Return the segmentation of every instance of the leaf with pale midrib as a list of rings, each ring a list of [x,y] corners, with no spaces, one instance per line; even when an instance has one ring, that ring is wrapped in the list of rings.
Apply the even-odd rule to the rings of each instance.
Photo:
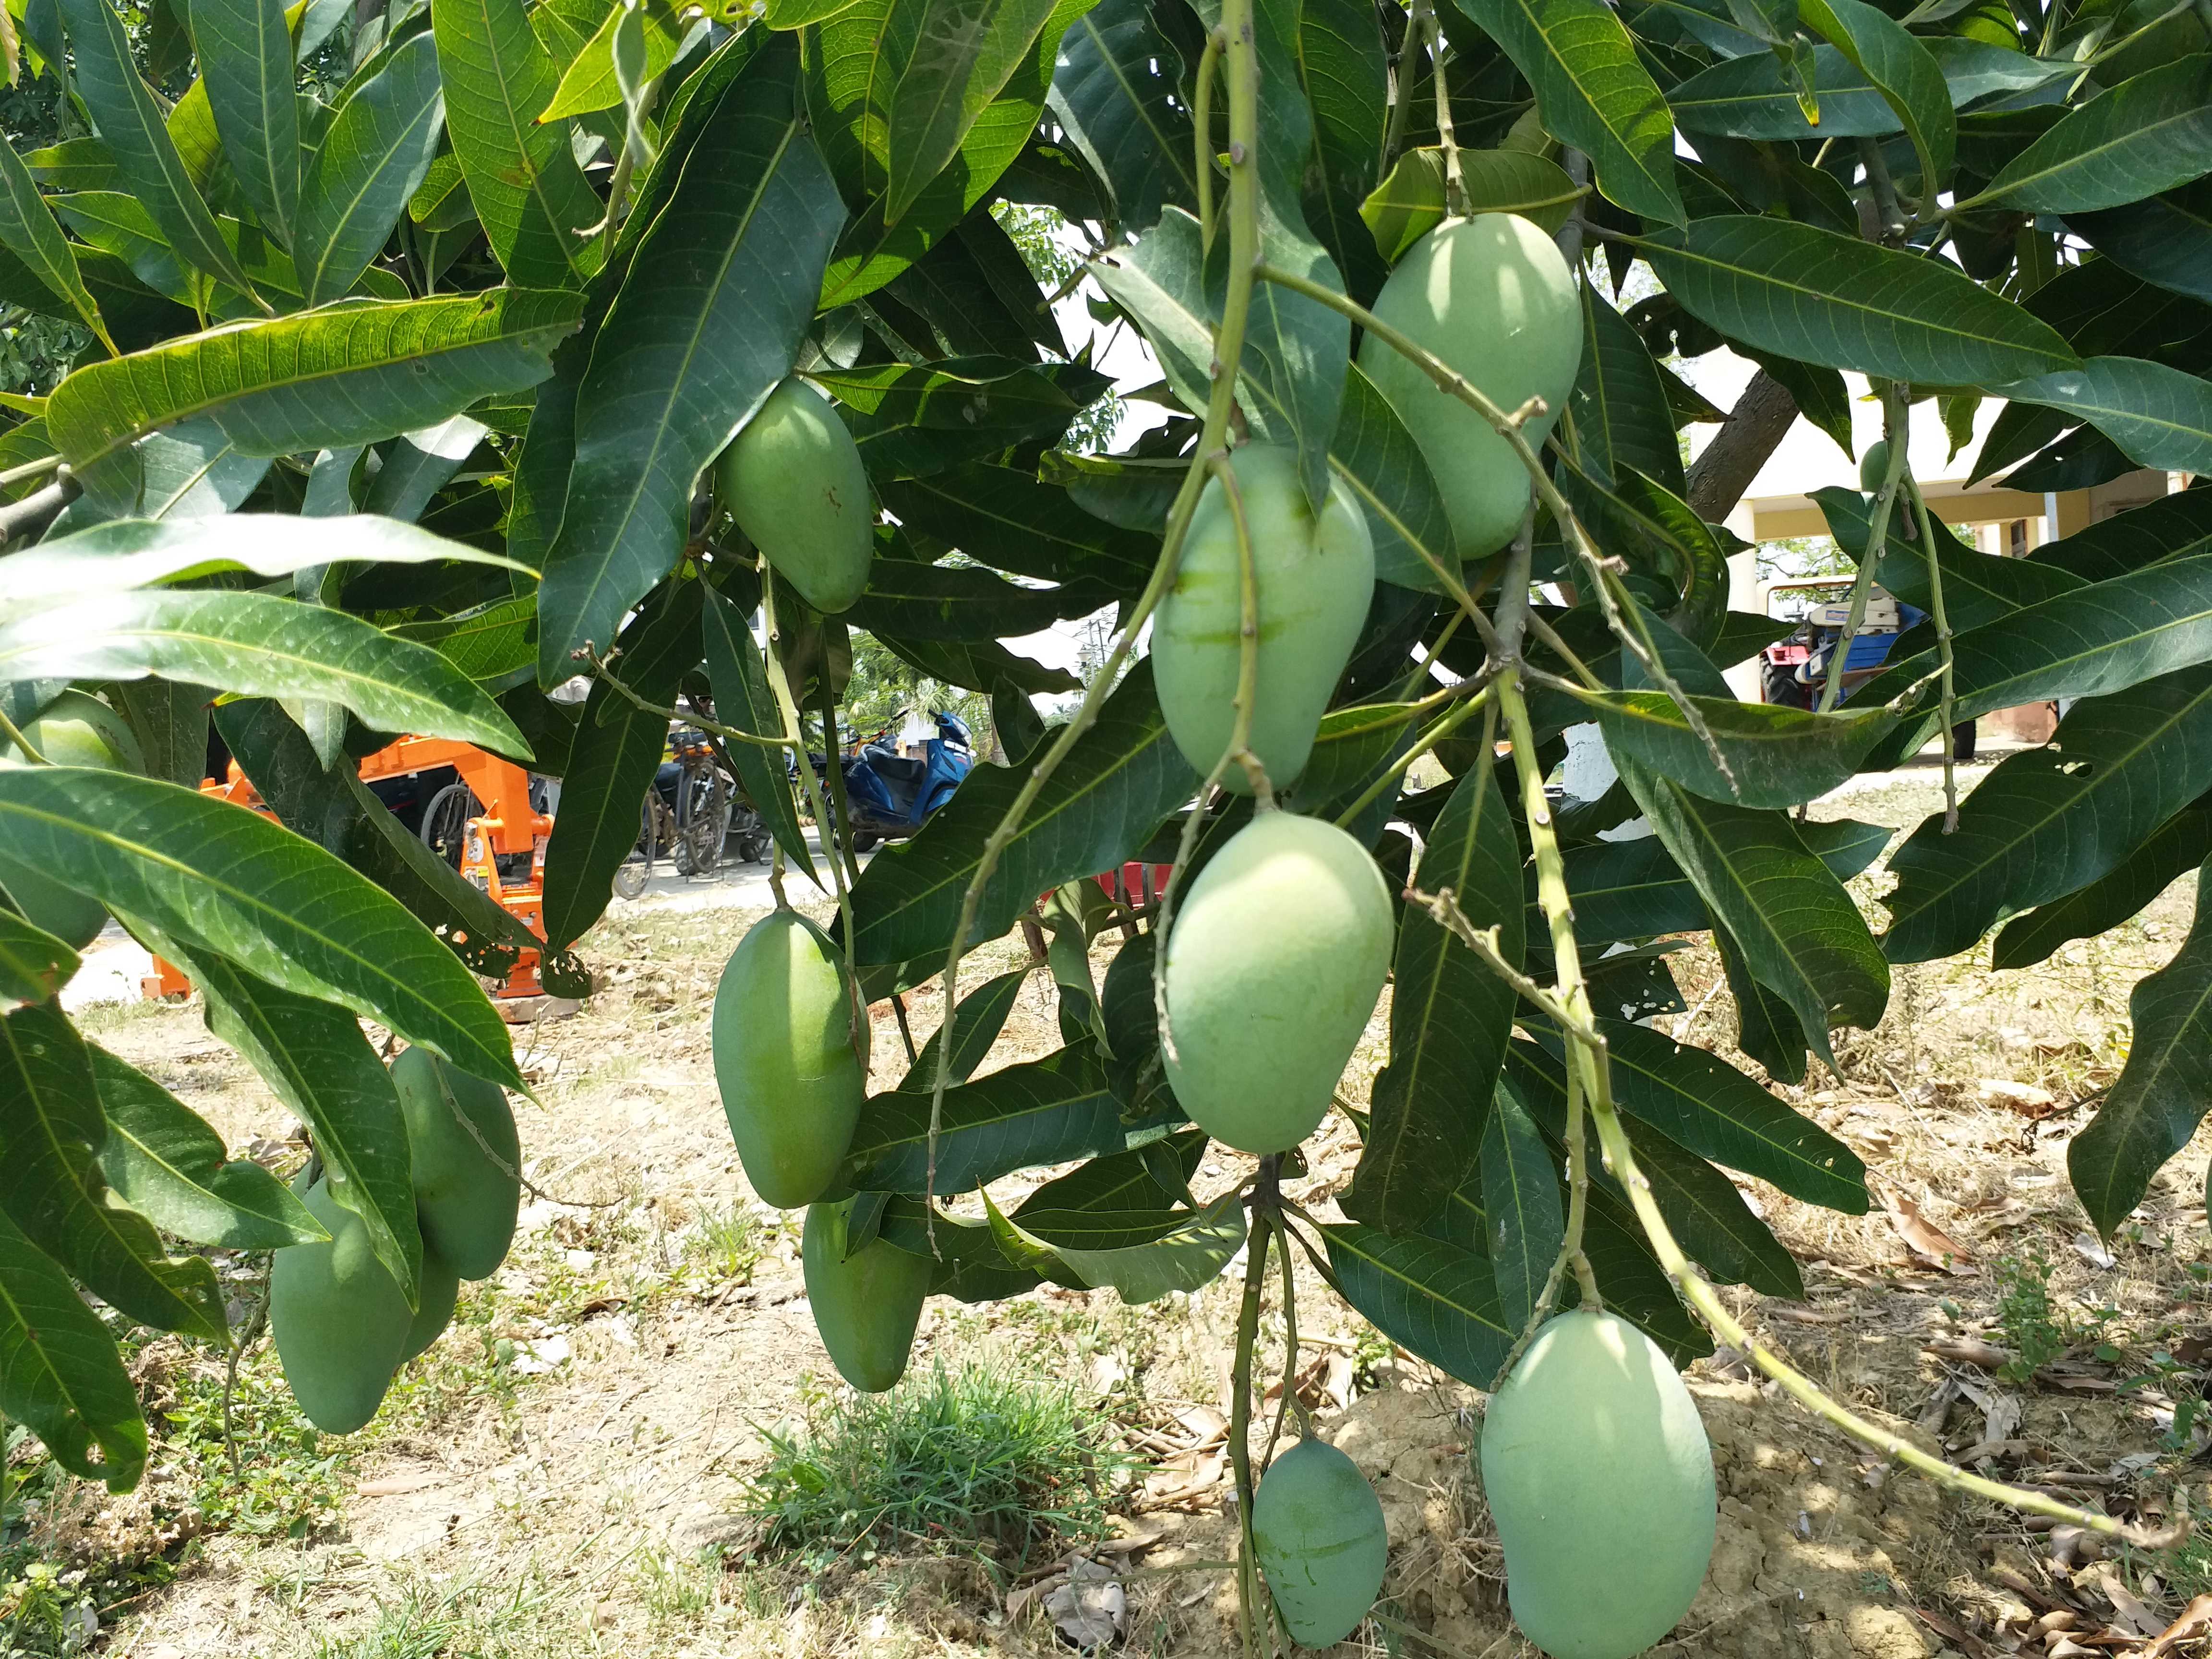
[[[2118,207],[2195,180],[2212,168],[2212,56],[2198,55],[2162,64],[2103,93],[2071,112],[2003,167],[1972,203],[2067,214]]]
[[[282,0],[192,0],[190,33],[200,63],[204,88],[233,174],[257,216],[280,237],[289,239],[300,198],[302,149],[293,43]]]
[[[1510,1091],[1498,1091],[1489,1109],[1480,1142],[1480,1176],[1488,1231],[1488,1257],[1507,1324],[1523,1328],[1534,1313],[1565,1235],[1557,1175],[1539,1132]]]
[[[1318,1229],[1342,1292],[1353,1307],[1387,1336],[1461,1381],[1480,1389],[1491,1387],[1518,1333],[1504,1316],[1490,1264],[1483,1257],[1437,1239],[1416,1235],[1396,1237],[1357,1224],[1322,1226]]]
[[[964,1192],[1016,1170],[1121,1152],[1127,1142],[1101,1056],[1087,1038],[1030,1062],[1015,1065],[946,1091],[936,1151],[935,1191],[939,1196]],[[920,1195],[928,1181],[931,1094],[916,1089],[872,1095],[864,1106],[845,1163],[847,1179],[858,1189]]]
[[[112,1492],[134,1488],[147,1459],[148,1437],[134,1385],[111,1335],[65,1273],[0,1212],[0,1413],[33,1430],[60,1465],[82,1479],[105,1480]]]

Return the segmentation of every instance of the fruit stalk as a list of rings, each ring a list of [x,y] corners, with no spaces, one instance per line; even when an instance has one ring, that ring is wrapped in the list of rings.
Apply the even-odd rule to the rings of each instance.
[[[4,738],[6,745],[11,745],[34,764],[44,765],[51,763],[43,753],[3,712],[0,712],[0,738]]]
[[[1210,143],[1214,78],[1218,71],[1224,36],[1219,27],[1208,33],[1196,72],[1193,101],[1195,182],[1203,248],[1210,252],[1217,226],[1212,179],[1217,161]]]
[[[1447,86],[1441,28],[1431,0],[1413,0],[1413,15],[1409,33],[1419,32],[1428,42],[1432,64],[1437,120],[1445,171],[1445,201],[1448,216],[1466,217],[1468,209],[1464,175]]]
[[[1224,453],[1260,256],[1258,175],[1258,77],[1253,0],[1223,0],[1220,33],[1227,89],[1231,143],[1229,178],[1230,258],[1221,323],[1216,332],[1212,390],[1195,454],[1167,519],[1161,551],[1150,578],[1073,714],[1041,759],[980,852],[975,872],[967,885],[943,973],[947,1013],[957,1006],[957,973],[986,887],[1000,858],[1049,778],[1095,720],[1139,635],[1173,580],[1182,544],[1214,455]],[[936,1159],[945,1097],[950,1081],[950,1042],[939,1044],[927,1138],[925,1200],[933,1251]]]
[[[592,676],[642,713],[693,726],[722,741],[738,741],[760,747],[783,750],[797,746],[791,738],[767,736],[720,724],[696,712],[651,702],[612,672],[608,661],[588,646],[582,654]]]
[[[1940,727],[1946,801],[1943,834],[1954,834],[1960,823],[1953,726],[1955,705],[1953,633],[1948,622],[1935,523],[1922,491],[1908,472],[1905,483],[1918,520],[1930,584],[1932,612],[1937,632],[1941,673]]]
[[[1346,828],[1416,762],[1479,711],[1486,712],[1486,742],[1494,734],[1496,708],[1487,685],[1480,690],[1465,698],[1424,732],[1405,753],[1395,758],[1370,787],[1334,820],[1339,828]]]
[[[1247,1243],[1246,1276],[1239,1313],[1231,1384],[1232,1394],[1228,1442],[1234,1477],[1239,1525],[1238,1573],[1240,1636],[1246,1659],[1255,1659],[1255,1632],[1264,1614],[1255,1564],[1251,1513],[1255,1493],[1249,1447],[1252,1373],[1272,1218],[1263,1201],[1263,1189],[1272,1187],[1271,1175],[1279,1160],[1273,1154],[1262,1160],[1259,1182],[1252,1197]]]
[[[1839,698],[1844,666],[1850,641],[1862,624],[1873,584],[1875,569],[1883,550],[1895,499],[1905,471],[1909,443],[1910,410],[1903,389],[1891,382],[1882,387],[1887,466],[1871,514],[1868,541],[1854,579],[1844,634],[1832,658],[1819,705],[1819,712],[1831,711]]]

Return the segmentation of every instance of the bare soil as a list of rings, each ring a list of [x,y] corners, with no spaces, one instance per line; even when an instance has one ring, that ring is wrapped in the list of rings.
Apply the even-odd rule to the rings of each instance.
[[[125,1499],[75,1486],[37,1516],[50,1550],[66,1562],[165,1550],[179,1571],[100,1632],[106,1652],[143,1659],[325,1655],[954,1655],[1065,1651],[1048,1603],[1065,1574],[1012,1584],[968,1560],[885,1557],[805,1570],[763,1552],[742,1507],[769,1434],[839,1386],[814,1334],[796,1266],[796,1229],[746,1191],[714,1092],[707,1025],[717,972],[757,910],[620,907],[586,944],[604,986],[577,1017],[525,1032],[518,1047],[539,1102],[519,1103],[530,1177],[541,1190],[507,1267],[466,1293],[456,1326],[404,1376],[377,1425],[335,1447],[336,1504],[297,1537],[202,1527],[173,1468]],[[2202,1429],[2174,1434],[2175,1406],[2200,1395],[2212,1323],[2205,1306],[2204,1139],[2173,1164],[2107,1255],[2067,1188],[2063,1147],[2124,1057],[2126,991],[2180,943],[2195,896],[2185,880],[2134,922],[2024,973],[1990,974],[1986,957],[1899,971],[1889,1022],[1843,1047],[1844,1075],[1781,1092],[1862,1152],[1881,1199],[1863,1218],[1811,1210],[1751,1181],[1744,1188],[1805,1265],[1806,1303],[1730,1293],[1753,1329],[1860,1412],[1990,1472],[2136,1516],[2169,1514],[2178,1482],[2203,1492]],[[1706,1589],[1662,1651],[1717,1658],[1928,1659],[1934,1655],[2204,1652],[2203,1641],[2149,1642],[2212,1584],[2212,1544],[2195,1539],[2176,1557],[2102,1559],[2075,1537],[1920,1480],[1807,1416],[1725,1349],[1692,1373],[1720,1476],[1721,1536]],[[1127,1310],[1112,1294],[1044,1290],[990,1310],[931,1304],[915,1365],[994,1358],[1074,1386],[1142,1463],[1121,1498],[1121,1542],[1097,1558],[1127,1577],[1126,1649],[1164,1656],[1236,1652],[1229,1575],[1161,1571],[1231,1553],[1222,1429],[1237,1271],[1199,1294]],[[1394,1546],[1383,1612],[1339,1651],[1514,1656],[1498,1549],[1468,1460],[1480,1397],[1376,1338],[1310,1274],[1299,1282],[1299,1385],[1320,1425],[1377,1484]],[[95,1034],[207,1115],[237,1148],[283,1142],[296,1126],[188,1006],[95,1011]],[[1670,1028],[1726,1049],[1735,1017],[1717,960],[1701,946],[1671,957],[1690,1011]],[[1936,774],[1914,770],[1815,809],[1907,829],[1941,802]],[[1348,1125],[1334,1120],[1291,1194],[1328,1218],[1357,1152]],[[1060,1041],[1048,975],[1027,986],[992,1065],[1041,1054]],[[1989,1367],[2025,1330],[2055,1346],[2039,1376],[2003,1382]],[[209,1358],[164,1342],[139,1356],[150,1395]],[[887,1004],[875,1009],[876,1087],[903,1073],[905,1054]],[[1384,1057],[1382,1010],[1346,1084],[1356,1103]],[[1272,1286],[1261,1330],[1266,1366],[1279,1370],[1285,1331]],[[1244,1167],[1217,1152],[1198,1185],[1218,1191]],[[908,1005],[918,1037],[942,1012],[928,989]],[[248,1384],[277,1376],[265,1342],[245,1364]],[[1876,871],[1854,884],[1871,916],[1887,878]],[[1023,956],[1018,936],[983,953],[1009,966]]]

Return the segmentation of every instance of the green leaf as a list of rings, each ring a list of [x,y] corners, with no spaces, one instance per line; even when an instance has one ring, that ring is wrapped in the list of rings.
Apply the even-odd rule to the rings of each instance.
[[[558,537],[549,551],[541,594],[540,679],[550,687],[572,673],[571,653],[587,642],[611,643],[625,613],[673,567],[685,543],[693,489],[699,476],[790,371],[812,313],[819,271],[844,216],[787,84],[794,48],[780,37],[725,96],[692,150],[684,183],[641,246],[596,344],[577,398],[574,463]]]
[[[295,90],[297,79],[293,44],[282,0],[193,0],[190,26],[206,93],[231,170],[244,196],[264,226],[289,241],[301,195],[301,140]]]
[[[2071,592],[2085,585],[2084,580],[2060,568],[2027,560],[1983,555],[1939,522],[1936,555],[1949,618],[1954,629],[1961,632],[2001,618],[2057,594]],[[1856,562],[1863,557],[1869,536],[1869,496],[1855,489],[1832,485],[1811,492],[1839,547]],[[1884,587],[1894,596],[1923,611],[1933,610],[1927,554],[1920,545],[1893,538],[1886,544],[1876,574]]]
[[[1943,261],[1892,250],[1816,228],[1774,218],[1723,215],[1699,220],[1685,232],[1667,233],[1639,244],[1669,292],[1696,318],[1752,347],[1826,366],[1900,380],[1958,384],[1999,382],[2073,367],[2075,356],[2051,328]]]
[[[85,366],[67,375],[48,403],[48,431],[80,473],[146,434],[197,415],[210,414],[241,453],[276,455],[374,441],[442,422],[489,394],[523,389],[546,378],[552,346],[576,327],[580,301],[574,295],[496,289],[487,293],[398,302],[349,301],[292,316],[221,327],[114,360]]]
[[[1595,690],[1577,687],[1570,694],[1594,714],[1612,754],[1627,756],[1698,795],[1752,807],[1788,807],[1820,797],[1855,775],[1873,746],[1898,725],[1899,714],[1882,706],[1851,707],[1822,714],[1777,705],[1691,696],[1686,701],[1702,715],[1730,771],[1735,785],[1717,769],[1704,741],[1691,729],[1682,708],[1665,693],[1644,690]]]
[[[350,293],[363,270],[380,252],[409,199],[420,186],[438,144],[444,109],[436,44],[429,34],[418,34],[400,47],[378,75],[352,91],[317,150],[302,192],[293,252],[305,300],[313,307]]]
[[[431,11],[453,149],[490,247],[512,282],[525,288],[575,288],[595,270],[603,243],[575,234],[601,220],[605,208],[575,163],[566,121],[538,125],[533,120],[559,90],[559,72],[531,28],[523,0],[443,0]]]
[[[962,997],[954,1023],[957,1033],[949,1070],[951,1080],[964,1084],[986,1057],[1000,1033],[1023,986],[1027,983],[1031,969],[1025,966],[996,976]],[[934,1091],[938,1052],[944,1036],[942,1026],[929,1037],[897,1087],[903,1091],[929,1094]]]
[[[2114,264],[2133,274],[2173,292],[2212,301],[2212,182],[2200,181],[2172,191],[2097,212],[2069,214],[2067,226]]]
[[[1558,231],[1583,193],[1555,162],[1524,149],[1462,149],[1460,158],[1471,212],[1510,212],[1527,217],[1550,234]],[[1407,149],[1360,206],[1360,213],[1383,260],[1392,264],[1445,216],[1445,167],[1440,147]]]
[[[1363,205],[1375,188],[1384,149],[1389,98],[1389,57],[1374,6],[1364,0],[1302,0],[1295,40],[1298,75],[1311,114],[1311,157],[1302,192],[1304,218],[1357,298],[1370,301],[1388,275],[1389,258],[1381,256],[1361,216]]]
[[[331,1195],[363,1220],[376,1255],[414,1305],[419,1290],[422,1247],[415,1211],[410,1149],[398,1097],[386,1069],[354,1017],[328,1002],[292,994],[217,957],[164,941],[201,990],[210,1030],[246,1057],[272,1091],[312,1128]]]
[[[36,1245],[120,1312],[155,1328],[186,1333],[223,1346],[229,1340],[222,1299],[210,1265],[202,1257],[167,1258],[152,1226],[137,1212],[111,1204],[96,1154],[108,1134],[87,1047],[56,1003],[24,1006],[0,1022],[0,1208]]]
[[[2125,1065],[2089,1126],[2075,1136],[2068,1149],[2068,1167],[2075,1190],[2100,1233],[2107,1238],[2143,1198],[2155,1172],[2188,1142],[2206,1110],[2208,1097],[2201,1085],[2208,1045],[2212,1045],[2212,879],[2201,871],[2196,912],[2190,934],[2169,963],[2138,980],[2130,995],[2131,1037]]]
[[[1076,416],[1112,386],[1109,379],[1072,364],[1035,365],[993,356],[919,364],[892,363],[811,370],[808,378],[834,396],[872,477],[884,479],[924,477],[969,462],[994,458],[1018,443],[1057,443]]]
[[[1890,858],[1899,884],[1885,899],[1893,917],[1882,946],[1892,963],[1925,962],[1969,950],[1993,923],[2071,893],[2112,872],[2160,826],[2212,785],[2212,666],[2199,665],[2110,695],[2073,702],[2049,744],[2005,757],[1961,803],[1954,832],[1945,834],[1942,813],[1932,815]]]
[[[1919,162],[1924,190],[1933,193],[1949,173],[1955,151],[1956,127],[1950,87],[1930,50],[1898,22],[1864,0],[1797,0],[1798,14],[1808,27],[1825,37],[1870,82],[1893,111],[1912,145]]]
[[[1018,467],[974,464],[915,480],[884,483],[878,491],[882,502],[908,530],[939,538],[996,569],[1059,583],[1092,578],[1133,597],[1148,577],[1158,556],[1159,529],[1146,533],[1118,527],[1070,509],[1069,491]]]
[[[1195,210],[1191,118],[1179,88],[1185,66],[1177,51],[1153,21],[1150,0],[1101,0],[1070,25],[1063,39],[1048,96],[1049,107],[1072,144],[1112,192],[1116,217],[1124,234],[1142,233],[1157,222],[1161,208],[1169,204]]]
[[[1138,664],[1108,699],[1093,726],[1079,738],[1031,806],[1020,829],[1005,848],[978,905],[969,945],[996,939],[1043,892],[1072,879],[1116,866],[1140,849],[1158,823],[1190,797],[1197,779],[1167,733],[1147,663]],[[890,964],[943,954],[951,945],[966,888],[977,869],[986,831],[995,825],[1025,780],[1012,769],[981,768],[971,773],[957,793],[912,839],[878,852],[851,893],[859,962]]]
[[[2124,206],[2198,179],[2212,169],[2212,57],[2200,55],[2167,62],[2126,81],[2075,109],[2005,166],[1972,203],[2064,215]]]
[[[39,928],[12,910],[0,907],[0,1015],[27,1003],[44,1002],[56,996],[75,975],[82,963],[77,952],[64,941]]]
[[[298,995],[331,999],[440,1054],[473,1074],[521,1090],[505,1026],[469,972],[392,897],[327,853],[254,813],[176,785],[96,769],[52,767],[0,769],[0,845],[57,879],[202,951],[224,956]]]
[[[0,137],[0,240],[57,296],[66,302],[112,356],[119,354],[96,301],[86,287],[73,250],[12,143]]]
[[[1883,137],[1900,131],[1899,118],[1881,93],[1832,46],[1824,44],[1814,47],[1808,58],[1818,100],[1819,125],[1808,122],[1795,92],[1784,81],[1772,53],[1760,52],[1724,58],[1674,86],[1667,94],[1677,124],[1689,131],[1751,141],[1801,142],[1808,138]]]
[[[297,1198],[270,1172],[250,1160],[228,1161],[222,1137],[157,1082],[97,1045],[88,1045],[94,1079],[108,1133],[99,1153],[99,1164],[109,1184],[122,1199],[162,1230],[195,1243],[239,1250],[264,1250],[325,1240],[329,1236]]]
[[[1366,517],[1374,551],[1376,580],[1426,592],[1443,592],[1443,583],[1419,550],[1425,550],[1448,570],[1457,573],[1459,564],[1442,498],[1425,457],[1401,419],[1353,361],[1347,363],[1341,410],[1329,447],[1332,471],[1351,490]]]
[[[2094,583],[2172,558],[2212,550],[2212,492],[2190,489],[2163,496],[2104,520],[2062,539],[2037,549],[2022,562],[2032,568],[2057,569]]]
[[[1634,41],[1602,0],[1462,0],[1460,9],[1509,56],[1534,91],[1548,131],[1592,158],[1599,189],[1617,204],[1646,218],[1680,226],[1686,218],[1673,169],[1674,124],[1664,99],[1637,55]]]
[[[1516,994],[1510,986],[1425,912],[1409,907],[1401,922],[1395,958],[1389,1064],[1375,1079],[1371,1123],[1352,1187],[1340,1201],[1346,1215],[1395,1234],[1417,1226],[1463,1182],[1484,1143],[1483,1116],[1510,1027]],[[1477,927],[1497,925],[1500,951],[1517,967],[1523,955],[1522,853],[1504,799],[1486,765],[1462,776],[1431,830],[1419,866],[1418,884],[1432,893],[1449,888]]]
[[[1054,10],[1055,0],[902,0],[912,12],[911,46],[889,97],[884,143],[889,162],[883,216],[886,225],[895,225],[956,155],[975,120],[1034,52],[1036,38]]]
[[[1358,1224],[1335,1224],[1319,1228],[1334,1274],[1346,1297],[1358,1312],[1398,1345],[1474,1388],[1490,1388],[1519,1333],[1504,1315],[1490,1264],[1480,1256],[1439,1240],[1415,1235],[1395,1237]]]
[[[400,640],[343,611],[253,592],[140,590],[22,608],[0,627],[0,678],[135,679],[154,675],[247,696],[313,699],[343,704],[373,730],[451,738],[526,758],[528,748],[512,723],[477,684],[429,647]]]
[[[1594,283],[1580,285],[1584,327],[1583,355],[1569,405],[1572,430],[1583,466],[1601,483],[1614,483],[1616,465],[1626,465],[1680,496],[1686,488],[1676,432],[1657,367],[1634,327],[1600,296]]]
[[[1243,1244],[1246,1230],[1242,1193],[1231,1189],[1201,1210],[1117,1207],[1103,1205],[1077,1208],[1039,1206],[1034,1198],[1009,1218],[984,1194],[991,1225],[1009,1260],[1035,1267],[1049,1263],[1087,1288],[1114,1288],[1127,1304],[1141,1305],[1175,1291],[1194,1292],[1215,1279]]]
[[[635,18],[644,46],[644,76],[648,78],[661,75],[673,61],[695,14],[685,15],[666,0],[647,0],[640,5],[617,4],[607,9],[604,20],[562,73],[551,102],[535,118],[540,124],[556,124],[571,117],[611,108],[624,101],[614,58],[616,33],[626,17]]]
[[[2137,915],[2175,881],[2212,856],[2212,803],[2201,797],[2165,823],[2106,876],[2054,902],[2048,903],[2005,925],[1994,940],[1991,967],[2000,969],[2031,967],[2073,939],[2094,938]]]
[[[1808,1044],[1833,1066],[1828,1029],[1840,1024],[1872,1029],[1881,1018],[1890,990],[1888,968],[1852,900],[1832,874],[1805,847],[1784,813],[1729,805],[1702,799],[1625,756],[1617,756],[1620,773],[1658,836],[1705,900],[1741,944],[1753,975],[1779,994],[1797,1014]]]
[[[946,1091],[937,1148],[934,1189],[939,1195],[963,1193],[1017,1170],[1121,1152],[1126,1146],[1119,1111],[1095,1044],[1086,1038],[1030,1062],[1010,1066]],[[871,1097],[863,1107],[844,1168],[850,1185],[860,1190],[920,1195],[927,1183],[931,1094],[919,1090],[884,1091]]]
[[[1793,1011],[1784,999],[1758,981],[1752,973],[1741,947],[1729,933],[1726,925],[1709,912],[1707,920],[1738,1016],[1737,1048],[1763,1066],[1776,1081],[1794,1085],[1803,1083],[1807,1072],[1806,1040]]]
[[[702,584],[704,646],[708,676],[713,690],[715,718],[721,723],[763,736],[781,736],[784,727],[768,683],[764,662],[747,618],[727,597]],[[798,818],[785,753],[742,743],[726,744],[747,799],[758,810],[785,857],[818,887],[822,886]]]
[[[1496,1091],[1481,1134],[1480,1167],[1484,1211],[1488,1224],[1488,1256],[1506,1324],[1516,1328],[1525,1328],[1534,1311],[1565,1236],[1558,1176],[1540,1133],[1510,1091]]]
[[[112,1492],[127,1492],[137,1485],[147,1456],[148,1437],[135,1385],[124,1366],[113,1338],[62,1270],[0,1212],[0,1413],[33,1429],[60,1465],[82,1479],[105,1480]]]
[[[1052,588],[1018,586],[981,565],[943,566],[878,556],[872,567],[868,587],[847,615],[851,624],[879,635],[891,632],[907,638],[985,641],[1048,630],[1057,620],[1085,618],[1112,601],[1114,595],[1083,582]]]
[[[250,296],[255,292],[225,242],[163,121],[161,111],[137,70],[123,21],[109,0],[58,0],[75,58],[76,83],[131,191],[149,210],[173,249],[198,269]]]
[[[2140,466],[2198,473],[2212,472],[2212,382],[2166,365],[2124,356],[2094,356],[2079,367],[1994,388],[2014,401],[2049,406],[2091,422]]]

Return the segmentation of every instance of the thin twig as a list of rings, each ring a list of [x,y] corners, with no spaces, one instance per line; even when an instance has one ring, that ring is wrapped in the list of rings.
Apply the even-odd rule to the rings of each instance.
[[[1844,632],[1832,657],[1819,705],[1819,713],[1832,710],[1840,695],[1844,663],[1851,642],[1862,623],[1886,539],[1895,497],[1906,470],[1910,429],[1910,410],[1904,392],[1893,383],[1886,383],[1881,390],[1885,414],[1886,472],[1873,507],[1868,541],[1854,578]]]
[[[1437,128],[1445,169],[1445,207],[1448,216],[1464,217],[1469,210],[1464,174],[1448,91],[1441,27],[1431,0],[1413,0],[1413,26],[1424,31],[1431,50]]]
[[[4,737],[9,743],[33,763],[41,765],[52,763],[3,710],[0,712],[0,737]]]
[[[1393,760],[1363,793],[1335,818],[1339,828],[1347,828],[1387,789],[1397,781],[1419,758],[1427,754],[1480,710],[1486,712],[1488,720],[1494,724],[1496,708],[1485,685],[1423,732],[1406,751]],[[1486,737],[1492,735],[1486,726]]]
[[[64,469],[52,483],[15,502],[0,507],[0,545],[21,535],[42,530],[81,492],[81,487],[72,475]]]
[[[55,471],[64,465],[64,458],[58,454],[45,457],[0,472],[0,489],[6,489]]]
[[[693,726],[726,742],[735,741],[776,750],[788,750],[799,746],[796,739],[786,737],[769,737],[724,725],[702,715],[693,709],[681,709],[650,702],[614,674],[609,665],[615,653],[602,657],[587,643],[579,653],[591,675],[641,712]]]
[[[1237,1328],[1237,1340],[1231,1375],[1231,1396],[1228,1443],[1237,1501],[1240,1543],[1240,1627],[1246,1659],[1255,1659],[1255,1626],[1260,1623],[1262,1607],[1251,1518],[1255,1490],[1250,1457],[1251,1370],[1255,1344],[1272,1218],[1255,1194],[1246,1246],[1246,1275]],[[1260,1179],[1264,1184],[1279,1162],[1278,1155],[1270,1155],[1261,1162]]]
[[[1936,526],[1922,490],[1908,472],[1905,483],[1918,518],[1929,577],[1932,612],[1937,632],[1941,679],[1940,724],[1946,805],[1942,834],[1955,834],[1959,821],[1958,793],[1955,770],[1955,744],[1953,729],[1955,704],[1953,634],[1948,622]]]

